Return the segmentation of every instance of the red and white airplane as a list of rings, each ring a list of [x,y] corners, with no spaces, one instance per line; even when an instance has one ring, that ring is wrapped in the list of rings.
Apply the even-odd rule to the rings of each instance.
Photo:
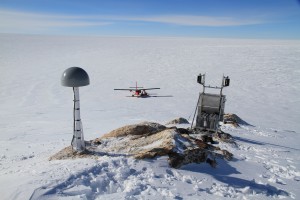
[[[146,90],[152,90],[161,89],[159,88],[147,88],[139,87],[138,88],[137,83],[136,81],[136,86],[134,87],[129,87],[129,89],[113,89],[116,90],[123,90],[132,92],[132,95],[128,97],[158,97],[156,96],[152,96],[147,93]]]

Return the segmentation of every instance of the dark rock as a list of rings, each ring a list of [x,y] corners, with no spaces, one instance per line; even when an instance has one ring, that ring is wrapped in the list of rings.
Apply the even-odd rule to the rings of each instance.
[[[240,126],[238,125],[252,126],[254,126],[250,124],[243,120],[235,114],[229,113],[226,114],[224,114],[223,119],[224,124],[231,124],[236,127]]]
[[[180,118],[182,117],[178,118],[177,118],[166,123],[166,125],[175,124],[189,124],[188,120],[187,120],[184,118]]]

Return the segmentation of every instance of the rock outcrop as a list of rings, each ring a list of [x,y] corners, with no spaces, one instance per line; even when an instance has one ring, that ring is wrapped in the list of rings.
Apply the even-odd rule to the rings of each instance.
[[[235,114],[229,113],[225,114],[224,115],[223,120],[224,124],[230,124],[234,126],[234,127],[238,127],[239,125],[252,126],[254,126],[250,124],[243,120]]]
[[[187,119],[180,117],[178,118],[177,118],[166,123],[166,125],[177,124],[189,124],[189,121]]]
[[[151,122],[143,122],[141,123],[132,125],[128,125],[114,130],[109,133],[102,136],[101,138],[121,137],[124,137],[129,135],[134,136],[145,136],[153,134],[163,130],[167,128],[166,127],[160,124]]]
[[[157,123],[144,122],[139,124],[125,126],[112,131],[106,134],[101,137],[86,143],[87,149],[86,151],[79,154],[73,152],[71,147],[67,147],[49,159],[61,159],[107,155],[121,155],[132,156],[137,159],[153,158],[159,156],[169,156],[168,160],[171,167],[178,168],[185,164],[206,162],[214,168],[217,164],[215,159],[216,157],[230,160],[233,155],[229,152],[200,139],[192,136],[193,135],[191,130],[173,127],[169,128]]]

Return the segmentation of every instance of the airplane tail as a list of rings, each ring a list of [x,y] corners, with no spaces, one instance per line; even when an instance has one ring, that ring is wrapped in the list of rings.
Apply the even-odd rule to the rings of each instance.
[[[136,80],[136,86],[134,87],[128,87],[131,88],[135,88],[137,90],[142,88],[144,87],[138,87],[137,82]]]

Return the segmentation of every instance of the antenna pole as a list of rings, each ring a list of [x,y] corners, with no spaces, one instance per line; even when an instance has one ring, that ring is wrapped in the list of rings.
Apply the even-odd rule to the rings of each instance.
[[[201,93],[200,92],[199,95],[198,99],[194,113],[193,120],[192,119],[191,129],[192,129],[194,121],[196,115],[200,100]],[[203,92],[202,93],[205,93],[205,86],[206,88],[205,83],[205,77],[206,73],[203,75],[200,74],[199,76],[201,76],[201,81],[203,81],[199,83],[198,81],[198,83],[202,85],[203,86],[202,90],[203,88]]]
[[[199,103],[200,97],[201,94],[199,92],[199,96],[198,99],[194,113],[193,118],[191,125],[191,129],[192,129],[194,121],[196,114]]]
[[[225,85],[224,83],[225,77],[223,73],[222,80],[220,91],[220,95],[219,108],[219,112],[218,121],[219,121],[217,125],[216,133],[217,133],[220,126],[219,122],[221,121],[222,115],[221,117],[222,105],[223,105],[222,102],[223,98],[222,100],[222,91]]]
[[[77,87],[73,87],[74,97],[74,109],[73,113],[74,117],[73,132],[72,146],[75,151],[81,152],[85,150],[85,145],[83,133],[82,124],[80,116],[80,107],[79,92],[79,88]]]

